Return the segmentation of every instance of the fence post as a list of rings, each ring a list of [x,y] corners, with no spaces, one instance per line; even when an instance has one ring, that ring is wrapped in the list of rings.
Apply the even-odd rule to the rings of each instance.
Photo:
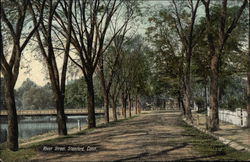
[[[81,124],[80,120],[76,120],[78,121],[78,130],[81,131]]]
[[[243,126],[243,116],[242,107],[241,109],[241,114],[240,112],[241,122],[241,126]]]
[[[197,125],[199,125],[199,114],[197,114]]]

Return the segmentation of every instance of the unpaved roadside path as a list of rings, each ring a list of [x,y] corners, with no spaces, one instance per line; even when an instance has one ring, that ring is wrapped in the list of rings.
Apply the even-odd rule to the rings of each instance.
[[[60,145],[87,145],[96,147],[97,151],[88,152],[72,153],[39,152],[37,156],[33,158],[33,160],[52,161],[120,161],[118,160],[127,161],[154,160],[159,161],[182,160],[193,160],[198,159],[199,155],[192,149],[192,145],[186,142],[188,137],[181,134],[185,130],[181,126],[181,117],[179,112],[156,112],[148,114],[141,114],[139,117],[119,123],[109,127],[103,128],[99,128],[82,135],[75,136],[71,138],[67,138],[61,142],[56,143]]]

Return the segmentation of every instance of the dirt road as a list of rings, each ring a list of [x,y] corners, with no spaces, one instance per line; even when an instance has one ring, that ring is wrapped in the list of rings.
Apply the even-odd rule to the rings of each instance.
[[[140,116],[133,119],[118,123],[112,126],[104,128],[99,128],[82,135],[73,136],[72,138],[67,138],[61,142],[57,143],[59,145],[68,145],[77,146],[82,145],[86,146],[85,149],[89,146],[88,151],[82,152],[39,152],[38,156],[34,157],[33,160],[52,161],[121,161],[119,160],[128,161],[137,161],[154,160],[158,161],[181,160],[194,160],[199,157],[198,153],[192,150],[192,145],[186,142],[185,138],[189,138],[188,136],[184,136],[181,134],[183,130],[181,126],[181,118],[179,112],[156,112],[148,114],[141,114]]]

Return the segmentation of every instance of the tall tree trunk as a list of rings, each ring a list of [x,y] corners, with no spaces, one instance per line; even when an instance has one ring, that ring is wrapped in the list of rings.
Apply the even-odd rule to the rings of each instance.
[[[180,97],[177,97],[178,105],[179,110],[181,110],[181,101]]]
[[[183,98],[184,96],[185,116],[186,118],[192,122],[192,116],[190,104],[191,102],[191,88],[190,83],[191,85],[191,78],[190,80],[191,74],[191,70],[190,70],[193,48],[195,45],[194,41],[193,41],[195,37],[194,34],[194,29],[196,17],[197,17],[196,14],[199,6],[200,0],[197,0],[195,5],[193,5],[193,1],[189,1],[191,2],[189,8],[190,6],[191,11],[190,18],[190,24],[187,26],[188,32],[183,29],[182,26],[183,26],[181,20],[180,14],[178,10],[177,4],[176,4],[175,0],[172,0],[173,4],[174,4],[175,12],[177,17],[176,21],[178,25],[176,27],[176,29],[182,44],[184,48],[185,57],[182,57],[185,62],[183,71],[184,70],[185,70],[184,75],[184,80],[183,84],[184,92]],[[178,26],[181,27],[179,29]],[[198,35],[200,34],[195,34]]]
[[[248,78],[247,85],[247,114],[248,112],[247,121],[247,125],[249,129],[250,127],[250,32],[249,32],[248,43],[248,62],[247,77]],[[248,2],[248,7],[249,19],[250,17],[250,2]],[[249,26],[249,31],[250,31],[250,24]]]
[[[109,95],[107,91],[105,89],[104,92],[105,90],[104,94],[104,98],[105,112],[105,119],[106,123],[109,123]]]
[[[16,13],[17,13],[14,19],[7,16],[4,10],[6,6],[2,6],[1,0],[0,4],[0,8],[1,12],[0,17],[0,59],[0,63],[2,68],[0,72],[4,74],[5,84],[5,95],[6,105],[8,112],[8,131],[7,144],[9,149],[13,151],[18,151],[18,125],[16,107],[15,103],[14,88],[19,74],[20,64],[22,53],[30,40],[34,33],[38,28],[42,19],[43,12],[45,1],[44,0],[40,7],[40,11],[39,22],[37,25],[33,24],[34,25],[33,29],[29,30],[25,37],[23,37],[23,32],[25,21],[27,15],[25,14],[28,9],[33,9],[32,4],[28,3],[29,2],[24,0],[20,8],[19,3],[17,6],[14,4],[19,2],[10,3],[14,8],[17,7]],[[11,31],[11,35],[10,40],[11,38],[13,44],[12,53],[5,57],[4,54],[2,34],[2,21],[5,22],[7,28]],[[9,61],[5,60],[10,57]]]
[[[183,99],[181,97],[181,106],[183,110],[184,116],[186,114],[185,110],[184,103]]]
[[[133,99],[131,99],[131,115],[132,113],[132,109],[134,106]]]
[[[185,117],[185,110],[182,96],[181,95],[181,91],[179,91],[178,96],[178,102],[179,110],[183,110],[183,114]]]
[[[187,56],[186,62],[187,64],[186,70],[184,78],[184,100],[185,112],[185,116],[188,120],[192,121],[192,116],[190,104],[191,89],[190,86],[190,70],[191,60],[191,56]]]
[[[90,75],[86,77],[85,78],[87,85],[87,93],[88,109],[88,128],[94,128],[96,127],[95,110],[94,93],[93,79],[93,75]]]
[[[218,106],[218,71],[218,57],[215,53],[212,57],[211,62],[210,69],[211,67],[211,77],[210,94],[210,112],[208,118],[208,130],[211,131],[215,131],[219,129],[219,123]]]
[[[180,87],[179,94],[179,99],[180,105],[179,106],[180,110],[183,110],[183,115],[186,116],[186,112],[184,104],[184,100],[182,94],[183,96],[183,91]]]
[[[139,113],[138,112],[138,97],[136,93],[135,99],[135,103],[136,101],[135,106],[135,114]]]
[[[184,97],[184,102],[185,116],[188,120],[191,120],[192,118],[190,106],[189,94],[188,90],[185,90]]]
[[[248,113],[247,118],[247,127],[250,128],[250,52],[248,52],[248,66],[247,79],[248,77],[247,84],[247,115]]]
[[[16,109],[14,91],[14,87],[11,83],[13,82],[11,78],[5,78],[5,100],[8,113],[8,131],[7,142],[8,148],[12,151],[17,151],[18,149],[18,121]]]
[[[126,119],[127,115],[127,100],[125,96],[124,101],[124,119]]]
[[[132,115],[131,113],[132,103],[131,96],[132,95],[128,94],[129,106],[129,117],[133,116]]]
[[[57,116],[58,130],[58,134],[61,135],[67,135],[66,117],[64,110],[64,95],[63,97],[60,93],[56,95],[56,104]]]
[[[138,110],[139,114],[141,113],[142,109],[142,105],[140,101],[139,102],[139,106]]]
[[[214,131],[218,130],[219,126],[218,109],[218,73],[219,75],[218,70],[219,70],[218,63],[219,59],[218,54],[217,54],[214,40],[214,36],[212,30],[210,12],[210,1],[207,2],[203,0],[202,1],[205,7],[206,18],[207,26],[207,37],[209,48],[209,53],[211,58],[210,67],[211,72],[210,73],[210,113],[208,114],[207,121],[207,129],[210,131]]]
[[[122,109],[120,110],[122,111],[121,114],[123,117],[124,115],[124,107],[123,98],[121,98]]]
[[[164,98],[163,103],[163,108],[165,111],[166,107],[166,100]]]
[[[52,85],[52,89],[55,96],[55,105],[57,113],[56,119],[57,118],[58,131],[58,135],[67,135],[66,118],[64,110],[64,96],[65,90],[64,92],[65,86],[64,88],[60,90],[60,88],[57,84],[59,81],[58,75],[57,74],[56,76],[54,71],[56,71],[57,67],[53,65],[50,61],[47,61],[47,65],[49,73],[50,80]],[[66,68],[64,73],[62,73],[62,77],[66,76]],[[65,81],[66,80],[62,79],[63,82],[60,83],[65,85]]]
[[[207,92],[207,83],[206,83],[204,88],[204,92],[205,104],[205,110],[207,110],[208,105]]]
[[[250,43],[248,40],[248,53],[247,68],[247,127],[250,128]],[[250,6],[248,3],[248,14],[250,18]],[[248,27],[250,31],[250,26],[248,26]],[[250,34],[249,35],[250,37]]]
[[[57,96],[58,96],[57,106],[57,111],[58,129],[58,134],[61,135],[67,135],[67,128],[66,121],[67,123],[67,118],[64,111],[65,111],[64,103],[65,101],[65,91],[66,79],[68,63],[69,56],[70,50],[71,37],[72,29],[72,8],[73,0],[69,0],[68,3],[68,13],[67,17],[68,23],[67,30],[66,45],[64,53],[64,58],[62,67],[61,78],[61,83],[59,92]],[[58,79],[59,81],[59,78]]]
[[[141,109],[141,105],[139,99],[138,101],[138,106],[137,110],[140,115]]]
[[[222,2],[221,14],[220,17],[221,18],[220,22],[219,41],[219,45],[215,44],[216,43],[214,40],[215,35],[213,34],[212,27],[212,21],[210,13],[210,1],[208,1],[202,0],[203,5],[204,4],[207,24],[207,34],[210,53],[211,59],[211,63],[210,67],[211,71],[210,100],[211,111],[210,112],[208,119],[208,129],[211,131],[215,131],[219,129],[219,125],[218,104],[218,90],[219,68],[219,58],[221,58],[223,54],[226,42],[230,36],[230,33],[235,29],[238,24],[238,22],[248,2],[248,0],[244,0],[233,20],[229,24],[227,20],[228,19],[227,12],[227,0],[220,1]],[[227,23],[229,27],[226,29]],[[217,51],[216,47],[219,47]]]
[[[104,56],[102,56],[100,57],[99,66],[100,70],[99,72],[100,80],[102,88],[104,101],[105,115],[105,122],[108,123],[109,123],[109,89],[110,89],[107,84],[107,82],[106,84],[107,80],[105,80],[104,71]]]
[[[117,109],[116,105],[116,101],[114,96],[111,97],[112,104],[113,118],[114,121],[117,121],[117,118],[116,107]]]
[[[126,117],[126,99],[125,92],[122,92],[122,114],[124,117],[125,119]]]

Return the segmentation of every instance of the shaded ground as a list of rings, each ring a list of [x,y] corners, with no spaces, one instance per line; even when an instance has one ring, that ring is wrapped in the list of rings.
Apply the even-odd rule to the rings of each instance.
[[[57,141],[56,144],[61,145],[75,145],[73,146],[82,145],[96,147],[96,151],[86,152],[62,153],[38,152],[37,156],[33,157],[32,160],[51,161],[129,161],[153,161],[190,160],[214,160],[218,159],[231,160],[238,160],[241,156],[243,160],[250,158],[249,154],[238,152],[218,142],[213,138],[202,133],[193,128],[188,126],[183,123],[179,112],[152,112],[149,114],[142,114],[138,117],[101,128],[95,129],[85,132],[81,135],[73,135],[60,141]]]
[[[33,158],[36,160],[65,161],[88,161],[92,160],[96,161],[125,160],[158,160],[162,161],[171,160],[192,159],[195,160],[195,157],[199,157],[197,153],[192,150],[192,146],[188,143],[184,142],[186,137],[182,135],[183,129],[181,126],[180,112],[173,112],[169,113],[161,113],[143,114],[136,118],[120,123],[117,125],[105,128],[96,129],[83,135],[66,139],[62,142],[56,144],[79,145],[83,145],[96,146],[97,151],[82,153],[48,153],[40,152],[37,157]]]

